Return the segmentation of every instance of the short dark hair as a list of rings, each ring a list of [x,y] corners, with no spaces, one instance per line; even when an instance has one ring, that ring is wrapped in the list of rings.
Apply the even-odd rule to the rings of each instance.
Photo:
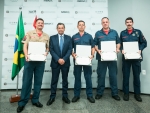
[[[38,20],[44,21],[43,22],[45,21],[41,18],[37,18],[39,19],[36,19],[36,23]]]
[[[128,17],[127,19],[126,17],[125,24],[127,20],[131,20],[133,23],[133,18],[132,17]]]
[[[57,29],[59,25],[63,25],[64,27],[65,29],[65,27],[64,23],[58,23],[57,25]]]
[[[79,20],[78,22],[78,26],[80,22],[83,22],[85,26],[85,21],[81,20]]]
[[[100,20],[102,21],[104,19],[108,19],[109,21],[109,18],[108,17],[104,17]]]

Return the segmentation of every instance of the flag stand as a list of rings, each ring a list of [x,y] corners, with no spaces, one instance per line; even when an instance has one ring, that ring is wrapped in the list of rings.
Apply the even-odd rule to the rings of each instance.
[[[18,95],[18,87],[19,79],[19,75],[17,75],[17,84],[16,95],[12,95],[9,100],[11,102],[9,103],[18,102],[20,99],[20,95]]]
[[[18,93],[18,89],[19,79],[19,75],[17,75],[17,82],[16,95],[12,95],[9,99],[10,103],[18,102],[20,99],[20,95]],[[32,97],[32,92],[30,95],[30,100]],[[31,88],[31,90],[32,90],[32,89]]]

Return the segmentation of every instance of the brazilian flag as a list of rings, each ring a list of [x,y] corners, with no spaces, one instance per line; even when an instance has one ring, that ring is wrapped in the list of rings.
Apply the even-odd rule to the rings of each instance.
[[[12,73],[11,79],[14,80],[14,79],[24,65],[24,61],[25,57],[23,51],[23,43],[21,42],[25,35],[24,28],[23,20],[22,15],[22,10],[18,19],[17,27],[16,32],[15,42],[14,49],[14,56],[13,60]]]

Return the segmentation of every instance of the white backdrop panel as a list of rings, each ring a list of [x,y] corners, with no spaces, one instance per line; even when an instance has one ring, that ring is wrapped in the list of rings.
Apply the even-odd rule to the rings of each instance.
[[[89,7],[83,7],[85,8],[81,7],[74,7],[74,18],[91,18],[91,8]]]
[[[8,17],[12,18],[12,17],[16,19],[17,19],[19,14],[20,14],[19,7],[20,6],[4,6],[4,17]]]
[[[85,7],[89,7],[91,2],[91,0],[74,0],[75,2],[75,7],[83,7],[81,8]]]
[[[39,1],[41,0],[23,0],[23,6],[40,6],[41,1],[40,3]]]
[[[56,7],[57,3],[57,0],[40,0],[40,5],[45,6],[52,7]],[[49,9],[50,9],[50,8],[49,7]]]
[[[58,22],[64,23],[66,28],[64,33],[71,36],[78,32],[77,25],[77,21],[81,20],[85,21],[86,26],[86,30],[85,31],[91,34],[94,39],[95,32],[101,28],[101,26],[100,22],[102,17],[104,16],[108,16],[107,4],[107,0],[53,0],[7,0],[5,1],[4,12],[4,17],[3,38],[3,53],[2,62],[3,68],[2,77],[2,89],[16,89],[16,77],[14,81],[11,80],[11,72],[13,60],[13,51],[16,32],[17,23],[20,10],[18,9],[22,9],[22,10],[25,32],[27,32],[34,29],[33,26],[33,22],[35,18],[35,16],[43,18],[45,23],[43,31],[47,33],[50,36],[57,34],[57,31],[56,26]],[[51,69],[50,64],[51,58],[50,53],[47,58],[47,62],[45,64],[45,70],[44,72],[42,88],[50,88],[51,78]],[[73,58],[71,57],[70,56],[71,64],[68,77],[69,86],[67,87],[72,88],[74,87],[74,80],[73,69],[74,71]],[[93,74],[92,75],[93,87],[97,87],[97,75],[96,71],[97,67],[97,61],[94,59],[92,62],[93,66],[92,67]],[[19,74],[19,89],[20,87],[21,89],[22,85],[23,67]],[[60,74],[58,85],[58,88],[62,88],[62,75]],[[82,88],[86,87],[84,76],[82,71]],[[107,76],[106,82],[106,86],[108,86],[107,84],[109,78]]]
[[[23,0],[4,0],[4,5],[7,6],[5,5],[12,6],[21,6],[23,4]]]
[[[15,32],[17,31],[14,29],[3,29],[3,41],[8,41],[15,42],[15,40],[14,40],[16,35]]]
[[[91,2],[91,7],[95,7],[93,8],[98,7],[108,7],[108,0],[91,0],[92,4]]]
[[[41,6],[39,9],[39,13],[40,11],[39,16],[45,20],[44,18],[49,18],[50,21],[52,18],[57,18],[57,14],[58,16],[57,11],[57,7],[53,7],[49,8],[48,6],[44,7],[46,6]],[[48,9],[50,10],[47,10]]]
[[[58,0],[57,5],[57,7],[73,7],[74,5],[74,0]]]

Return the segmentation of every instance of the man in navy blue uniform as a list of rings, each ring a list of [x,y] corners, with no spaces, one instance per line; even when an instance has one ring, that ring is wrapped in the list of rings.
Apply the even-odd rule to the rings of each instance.
[[[51,88],[51,93],[50,98],[47,103],[48,106],[52,104],[55,100],[56,95],[57,85],[59,77],[60,72],[61,70],[62,76],[62,94],[62,100],[69,105],[70,101],[68,98],[68,92],[67,94],[68,86],[68,75],[70,64],[70,56],[72,52],[72,48],[71,37],[67,35],[64,34],[65,29],[65,25],[63,23],[59,23],[58,22],[57,27],[58,34],[54,35],[50,37],[49,47],[50,53],[52,57],[50,66],[51,66],[52,71]]]
[[[112,93],[110,94],[112,94],[112,98],[114,98],[114,99],[119,101],[120,99],[120,97],[118,95],[117,78],[117,62],[115,61],[101,61],[101,42],[104,41],[116,41],[116,52],[118,53],[120,50],[120,40],[118,34],[115,30],[109,28],[109,19],[107,17],[103,17],[101,20],[101,23],[103,28],[100,30],[96,32],[94,40],[95,46],[95,50],[97,51],[96,58],[98,61],[98,65],[97,70],[98,78],[97,95],[96,93],[95,99],[100,99],[102,97],[105,87],[105,79],[107,68],[108,66],[109,72],[109,77],[110,85]]]
[[[134,83],[133,81],[134,89],[134,96],[137,101],[142,102],[142,98],[140,96],[140,77],[141,67],[141,63],[142,59],[137,59],[125,60],[124,55],[122,55],[122,63],[123,79],[123,90],[124,94],[123,99],[126,101],[130,100],[129,99],[129,84],[130,68],[132,64],[133,75],[133,79]],[[122,54],[124,54],[123,45],[122,43],[125,42],[138,42],[139,46],[139,54],[143,55],[142,54],[143,49],[147,47],[147,42],[144,36],[140,30],[136,29],[133,28],[133,19],[130,17],[128,17],[125,21],[125,23],[127,27],[127,29],[122,31],[120,35],[121,42],[121,46]]]
[[[86,80],[86,90],[87,98],[91,103],[95,103],[95,101],[93,97],[92,88],[92,82],[91,78],[92,72],[92,68],[91,66],[83,65],[75,65],[75,59],[77,55],[76,52],[76,45],[91,45],[91,54],[90,58],[92,59],[94,57],[94,53],[95,51],[94,46],[93,39],[91,35],[84,31],[85,29],[85,22],[81,20],[79,21],[78,22],[78,23],[77,27],[79,31],[79,32],[72,36],[72,44],[74,51],[73,50],[72,55],[74,59],[74,74],[75,78],[74,91],[74,96],[72,100],[72,102],[76,102],[80,99],[81,83],[81,76],[82,68],[83,68],[85,80]]]

